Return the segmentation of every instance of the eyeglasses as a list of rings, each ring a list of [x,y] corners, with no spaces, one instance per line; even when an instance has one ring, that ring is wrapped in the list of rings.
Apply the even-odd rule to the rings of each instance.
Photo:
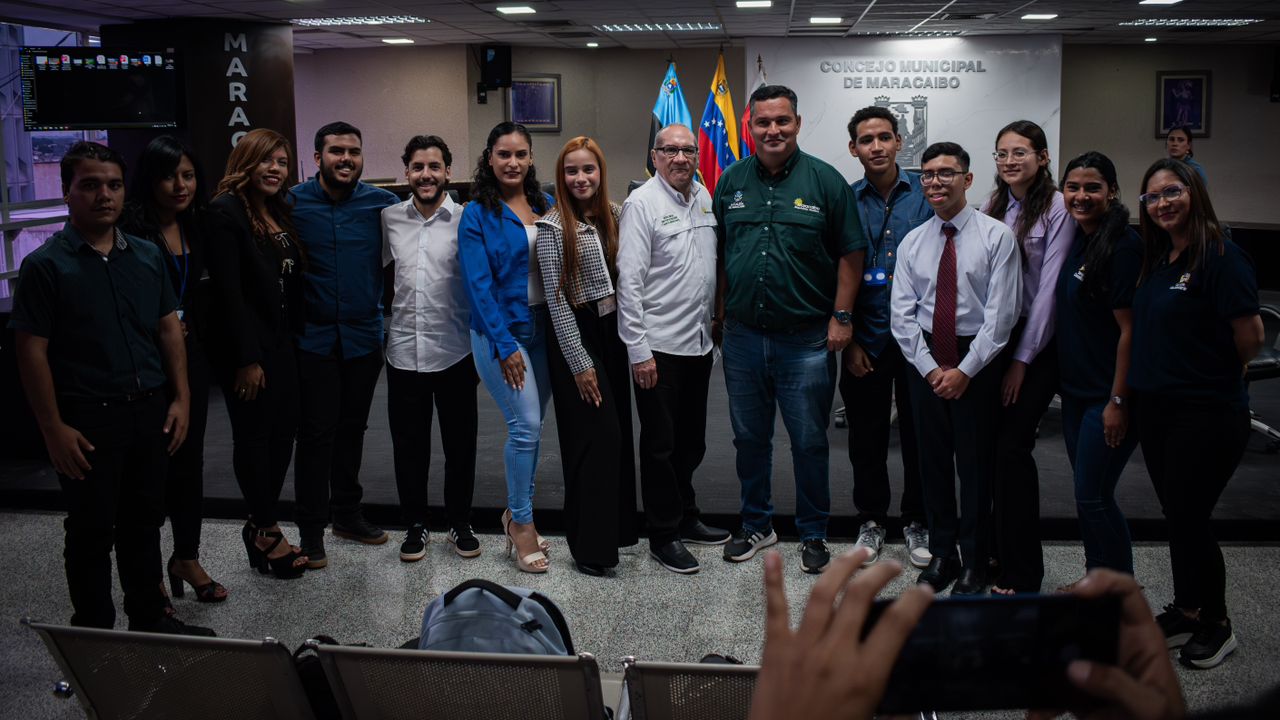
[[[1140,195],[1139,199],[1142,204],[1148,206],[1156,205],[1162,199],[1169,202],[1173,202],[1179,199],[1187,189],[1183,185],[1174,184],[1166,187],[1159,192],[1150,192]]]
[[[992,153],[992,157],[997,161],[1004,162],[1011,158],[1016,161],[1022,161],[1035,154],[1034,151],[1023,148],[1018,148],[1012,151],[997,151]]]
[[[943,169],[936,171],[925,171],[921,173],[920,178],[924,184],[932,183],[935,179],[939,182],[944,185],[950,184],[956,176],[963,174],[959,171],[951,169]]]
[[[697,148],[693,146],[664,146],[653,149],[669,159],[674,159],[677,155],[682,154],[687,158],[691,159],[697,156],[698,152]]]

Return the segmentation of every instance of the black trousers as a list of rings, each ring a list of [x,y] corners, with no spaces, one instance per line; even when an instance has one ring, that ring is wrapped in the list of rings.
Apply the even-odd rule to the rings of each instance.
[[[704,458],[708,390],[714,360],[712,352],[702,356],[683,356],[654,352],[653,357],[657,367],[657,384],[648,390],[635,386],[635,403],[641,427],[639,445],[641,491],[650,546],[656,547],[678,539],[681,522],[697,520],[700,514],[692,481],[694,473]]]
[[[418,372],[398,369],[387,364],[388,403],[387,410],[393,447],[394,468],[402,515],[407,524],[428,523],[428,480],[431,455],[431,429],[434,409],[439,412],[441,441],[445,458],[444,501],[449,527],[469,527],[475,477],[478,426],[476,392],[478,380],[472,357],[468,355],[450,367],[436,372]]]
[[[617,334],[617,312],[599,318],[594,302],[573,311],[582,343],[593,362],[602,401],[598,408],[582,400],[555,333],[549,332],[548,361],[565,484],[564,521],[569,549],[577,562],[612,567],[618,563],[618,547],[637,543],[635,471],[630,389],[630,366],[625,348]]]
[[[132,623],[151,624],[164,612],[164,598],[160,591],[161,571],[160,528],[163,523],[168,436],[163,431],[168,402],[159,389],[153,395],[133,402],[60,401],[59,406],[63,421],[83,434],[95,449],[84,454],[92,467],[81,480],[58,475],[66,507],[64,560],[68,587],[73,609],[71,625],[111,629],[115,624],[115,610],[112,598],[111,552],[114,547],[124,599],[124,611]]]
[[[173,533],[174,556],[182,560],[198,560],[202,521],[204,446],[210,395],[210,371],[203,348],[193,335],[188,335],[186,346],[190,403],[188,432],[184,443],[169,460],[165,496],[165,511],[169,518]]]
[[[341,358],[336,347],[328,356],[299,351],[298,360],[301,407],[295,463],[295,519],[304,534],[322,532],[332,517],[341,520],[358,515],[363,492],[359,480],[364,438],[373,396],[383,362],[381,353],[376,351],[356,358]]]
[[[872,362],[874,371],[859,379],[842,366],[839,390],[844,404],[849,436],[848,452],[853,474],[853,500],[858,512],[857,523],[874,521],[883,526],[888,516],[891,495],[887,462],[891,428],[890,415],[896,392],[900,449],[904,471],[903,491],[900,503],[902,524],[926,521],[920,474],[915,423],[911,406],[908,373],[916,372],[905,360],[896,342],[891,340]]]
[[[999,565],[999,577],[993,580],[995,585],[1021,592],[1040,592],[1044,568],[1039,522],[1040,518],[1038,470],[1033,454],[1038,426],[1058,389],[1059,381],[1059,364],[1055,341],[1050,341],[1028,366],[1017,402],[1002,408],[997,446],[997,464],[992,487],[993,551]],[[1013,360],[1013,351],[1022,332],[1019,324],[997,363],[1002,374]]]
[[[1223,558],[1210,524],[1213,509],[1243,456],[1250,435],[1250,421],[1247,407],[1222,402],[1198,403],[1177,398],[1135,393],[1134,405],[1140,442],[1147,469],[1169,527],[1171,565],[1174,584],[1174,606],[1190,610],[1199,609],[1201,619],[1207,622],[1227,619],[1225,595],[1226,576]]]
[[[935,557],[953,557],[958,542],[964,567],[984,568],[987,560],[986,548],[990,507],[989,485],[996,465],[995,454],[1001,372],[995,360],[971,378],[965,393],[957,400],[942,400],[914,368],[909,373],[910,395],[919,442],[920,469],[930,532],[930,552]],[[961,359],[967,353],[971,338],[958,338],[958,349]],[[955,479],[958,475],[960,486],[960,503],[957,517]]]
[[[278,522],[278,503],[292,455],[298,420],[298,386],[296,361],[292,338],[282,336],[261,362],[267,385],[252,402],[240,399],[234,390],[234,375],[223,374],[221,382],[233,436],[233,467],[238,484],[248,507],[251,521],[259,527],[270,527]]]

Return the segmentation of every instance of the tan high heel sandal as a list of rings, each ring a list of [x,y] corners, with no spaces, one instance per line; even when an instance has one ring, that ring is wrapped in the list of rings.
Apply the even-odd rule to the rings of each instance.
[[[547,573],[549,566],[549,560],[543,550],[539,550],[522,557],[517,554],[516,559],[517,566],[520,571],[533,574]],[[510,526],[512,521],[509,510],[503,515],[503,527],[507,543],[506,551],[508,557],[512,557],[512,552],[515,547],[514,539],[511,533]]]
[[[551,548],[551,544],[547,539],[539,534],[537,540],[540,549],[549,559]],[[504,531],[512,519],[512,514],[510,509],[505,509],[502,515],[501,520]]]

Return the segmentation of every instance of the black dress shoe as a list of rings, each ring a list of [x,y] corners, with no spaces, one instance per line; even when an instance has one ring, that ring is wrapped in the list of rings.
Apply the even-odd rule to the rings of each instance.
[[[732,534],[727,530],[707,526],[699,519],[695,519],[681,523],[680,530],[680,540],[686,543],[705,545],[719,545],[727,543]]]
[[[984,593],[987,588],[984,575],[979,569],[964,568],[951,591],[952,596],[965,595],[979,595]]]
[[[612,575],[611,569],[602,565],[575,561],[575,567],[582,574],[593,577],[604,577]]]
[[[212,629],[200,626],[186,624],[173,615],[164,614],[150,623],[142,624],[130,622],[128,627],[129,631],[205,637],[216,637],[216,633]]]
[[[939,557],[934,555],[928,565],[918,576],[917,583],[930,585],[936,593],[946,589],[957,577],[960,573],[960,566],[958,560],[953,557]]]
[[[651,546],[650,555],[665,568],[673,572],[681,574],[691,574],[699,572],[700,566],[698,562],[680,540],[674,540],[658,546]]]

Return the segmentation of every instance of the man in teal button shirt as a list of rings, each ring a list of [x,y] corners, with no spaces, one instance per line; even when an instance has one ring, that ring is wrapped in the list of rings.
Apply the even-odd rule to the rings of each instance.
[[[717,318],[723,318],[724,367],[742,496],[742,528],[724,550],[724,559],[740,563],[778,540],[771,523],[772,437],[776,413],[779,409],[791,440],[797,493],[796,526],[802,542],[802,570],[812,573],[822,572],[830,557],[825,541],[830,502],[828,482],[829,450],[826,430],[836,378],[836,357],[852,340],[851,313],[861,278],[866,244],[851,188],[833,166],[798,150],[797,137],[801,124],[795,92],[783,86],[762,86],[751,95],[751,132],[757,146],[756,154],[730,166],[718,182],[713,203],[722,265]]]
[[[304,329],[298,337],[298,367],[302,401],[295,459],[296,518],[309,568],[317,569],[328,565],[322,534],[331,518],[335,535],[370,544],[382,544],[389,536],[365,520],[361,511],[362,489],[359,480],[364,434],[373,396],[382,365],[383,325],[382,209],[399,202],[395,194],[359,181],[363,168],[362,139],[359,129],[341,121],[322,126],[315,135],[315,157],[319,175],[291,189],[292,219],[307,255],[304,295]]]

